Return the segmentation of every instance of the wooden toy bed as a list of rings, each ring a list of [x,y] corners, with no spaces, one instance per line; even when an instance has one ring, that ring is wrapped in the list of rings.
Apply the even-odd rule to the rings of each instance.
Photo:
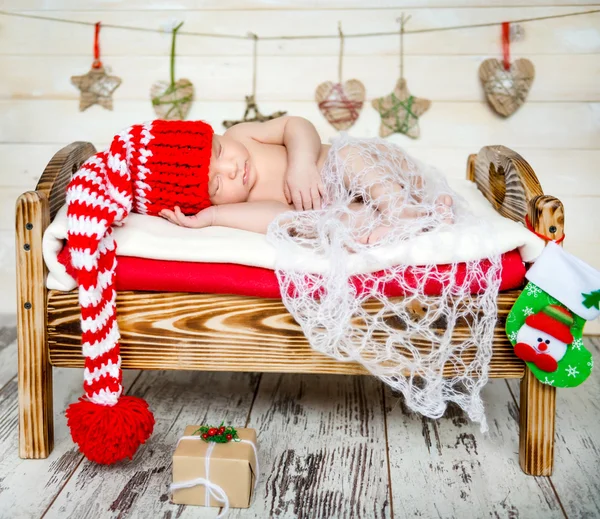
[[[126,291],[118,293],[117,302],[123,368],[350,374],[364,374],[365,370],[358,364],[338,362],[314,351],[280,300],[233,295]],[[72,174],[96,151],[90,143],[76,142],[59,151],[48,164],[34,191],[22,194],[16,204],[16,227],[18,302],[18,328],[20,456],[24,458],[46,458],[53,448],[52,366],[83,368],[80,340],[80,312],[77,291],[63,292],[46,289],[46,269],[42,255],[42,235],[65,200],[65,191]],[[564,214],[561,202],[553,197],[544,195],[535,173],[521,156],[503,146],[492,146],[468,157],[467,178],[476,182],[479,189],[502,216],[523,222],[526,215],[536,231],[549,239],[559,239],[563,236]],[[516,356],[504,332],[505,319],[521,290],[513,290],[499,293],[498,316],[489,376],[496,378],[521,378],[520,407],[520,465],[530,475],[548,475],[552,474],[555,407],[555,388],[540,383]],[[456,336],[469,332],[466,326],[455,331]]]

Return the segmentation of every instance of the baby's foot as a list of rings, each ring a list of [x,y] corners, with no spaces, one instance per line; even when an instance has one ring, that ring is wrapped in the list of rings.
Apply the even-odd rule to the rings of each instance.
[[[380,225],[373,230],[370,234],[365,234],[359,238],[359,242],[365,244],[373,244],[378,242],[382,239],[393,230],[393,226],[384,225]]]
[[[435,205],[435,212],[441,216],[443,223],[450,224],[454,224],[453,201],[451,196],[447,194],[444,194],[439,196],[436,200]]]

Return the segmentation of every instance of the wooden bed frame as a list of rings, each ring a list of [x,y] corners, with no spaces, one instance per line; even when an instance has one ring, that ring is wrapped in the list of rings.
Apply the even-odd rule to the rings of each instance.
[[[123,368],[145,369],[366,374],[359,364],[338,362],[313,350],[296,323],[279,300],[230,295],[142,292],[127,291],[118,293],[117,302]],[[34,191],[23,193],[16,204],[16,230],[18,299],[19,453],[21,458],[46,458],[53,448],[52,366],[84,368],[80,339],[80,312],[77,291],[63,292],[46,289],[46,269],[42,255],[42,235],[58,210],[65,202],[66,187],[72,175],[96,150],[90,143],[76,142],[59,151],[48,164]],[[467,178],[473,181],[502,216],[523,222],[526,214],[536,231],[551,240],[563,237],[564,214],[561,202],[553,197],[544,195],[535,173],[521,156],[502,146],[485,147],[468,158]],[[521,378],[520,405],[520,465],[530,475],[548,475],[552,474],[555,412],[555,388],[541,384],[515,355],[504,331],[506,317],[521,290],[500,292],[498,302],[499,318],[496,326],[490,376],[497,378]],[[455,330],[455,337],[469,332],[466,326]]]

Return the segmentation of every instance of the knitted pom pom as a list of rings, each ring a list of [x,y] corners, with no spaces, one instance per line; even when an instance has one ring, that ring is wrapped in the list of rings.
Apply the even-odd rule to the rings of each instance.
[[[81,398],[78,402],[71,404],[66,411],[67,422],[74,442],[78,444],[80,450],[89,460],[101,464],[111,464],[126,458],[132,458],[140,444],[144,443],[152,433],[155,421],[147,403],[141,398],[129,396],[121,396],[116,405],[112,406],[99,405]]]

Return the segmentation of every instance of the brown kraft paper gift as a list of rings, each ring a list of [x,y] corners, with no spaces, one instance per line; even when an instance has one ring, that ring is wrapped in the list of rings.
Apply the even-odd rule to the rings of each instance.
[[[230,508],[249,508],[252,497],[257,471],[254,449],[248,443],[232,441],[225,443],[206,442],[198,434],[196,439],[181,439],[173,455],[173,484],[194,480],[198,478],[206,478],[213,484],[221,487],[227,496]],[[224,503],[216,499],[204,484],[199,484],[188,488],[184,488],[173,490],[172,499],[173,504],[200,505],[205,506],[207,502],[207,493],[209,493],[208,504],[213,507],[222,507]],[[236,431],[240,440],[246,440],[256,444],[256,433],[255,429],[241,428]],[[191,436],[201,426],[190,425],[185,428],[184,436]],[[206,455],[210,445],[214,445],[209,461],[209,473],[207,478],[206,468]]]

